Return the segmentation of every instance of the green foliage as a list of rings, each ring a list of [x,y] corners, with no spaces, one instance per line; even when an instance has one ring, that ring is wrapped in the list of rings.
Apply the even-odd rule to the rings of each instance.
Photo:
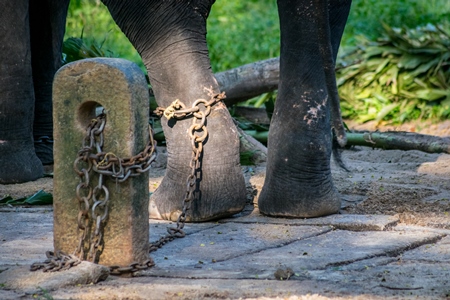
[[[279,55],[279,25],[276,0],[217,0],[208,19],[208,33],[207,37],[213,71],[217,72]],[[351,11],[344,34],[341,48],[345,54],[349,52],[349,46],[358,46],[361,52],[369,44],[361,36],[373,41],[380,37],[384,31],[381,21],[394,27],[407,27],[412,28],[429,23],[440,24],[448,31],[450,27],[450,0],[353,0]],[[343,111],[347,117],[357,118],[361,121],[372,119],[393,118],[398,122],[424,117],[446,117],[449,113],[437,103],[447,104],[443,99],[442,92],[436,92],[436,78],[426,82],[420,77],[413,82],[417,85],[415,90],[420,90],[420,79],[425,84],[417,97],[404,94],[414,90],[400,88],[394,99],[384,90],[399,88],[399,84],[406,84],[398,75],[396,84],[386,81],[384,86],[380,83],[395,75],[386,71],[395,72],[396,57],[380,55],[377,59],[382,61],[372,60],[371,64],[375,65],[375,69],[366,74],[354,66],[346,68],[346,77],[352,71],[360,75],[362,80],[368,81],[381,63],[387,64],[376,72],[379,76],[372,82],[379,82],[377,93],[365,98],[364,106],[358,105],[359,114],[349,102],[343,101]],[[83,44],[77,45],[84,50],[79,54],[88,55],[102,53],[106,56],[116,56],[133,61],[145,69],[138,54],[114,22],[105,6],[98,0],[72,0],[69,9],[65,39],[72,37],[78,38],[83,37]],[[346,90],[341,78],[340,92],[344,94],[345,100],[350,99],[351,90]],[[411,71],[414,64],[423,59],[419,57],[417,61],[408,61],[402,70]],[[261,101],[255,100],[248,102],[261,104]],[[438,71],[433,78],[440,76]],[[380,79],[382,73],[384,77]]]
[[[240,164],[243,166],[250,166],[255,165],[255,163],[253,159],[254,155],[255,155],[256,151],[242,151],[244,152],[240,152]]]
[[[343,58],[351,61],[360,60],[338,70],[337,78],[343,116],[361,122],[388,119],[398,123],[415,119],[444,118],[450,115],[450,35],[438,27],[430,25],[413,29],[393,29],[384,24],[385,35],[376,42],[370,42],[366,39],[361,41],[361,45],[355,50]]]
[[[381,22],[388,24],[393,27],[404,27],[413,28],[419,26],[423,26],[429,23],[436,24],[442,24],[446,27],[450,27],[450,1],[446,0],[353,0],[350,13],[343,38],[343,46],[358,45],[358,36],[364,36],[373,41],[384,33]]]
[[[279,40],[279,24],[277,10],[276,1],[272,0],[238,0],[231,1],[219,0],[214,4],[207,24],[208,32],[207,36],[213,72],[217,72],[222,71],[249,63],[269,58],[278,56],[280,51]]]
[[[211,14],[208,20],[208,41],[213,70],[217,72],[260,60],[278,56],[280,51],[279,42],[279,23],[276,0],[218,0],[213,6]],[[365,36],[373,40],[383,34],[382,22],[394,27],[406,26],[411,28],[429,23],[439,23],[450,28],[450,0],[353,0],[349,17],[342,41],[343,47],[354,46],[358,43],[357,36]]]
[[[245,64],[279,55],[279,27],[276,0],[217,0],[212,9],[208,22],[208,40],[213,71],[217,72]],[[343,47],[358,44],[357,37],[362,35],[374,39],[378,38],[383,32],[380,21],[395,27],[407,26],[411,28],[429,23],[444,23],[444,27],[450,27],[450,0],[353,0],[351,11],[343,38]],[[106,7],[98,0],[72,0],[69,7],[65,39],[72,37],[81,37],[98,41],[104,41],[102,48],[110,50],[118,56],[132,61],[143,67],[142,61],[134,48],[112,19]]]
[[[82,38],[88,47],[95,45],[103,50],[101,51],[110,57],[113,53],[117,56],[135,62],[144,70],[142,60],[137,52],[120,29],[115,23],[106,7],[102,4],[100,0],[72,0],[70,3],[66,26],[65,40],[72,37],[77,38]]]
[[[80,38],[74,38],[72,37],[65,40],[63,44],[63,59],[64,63],[67,63],[87,58],[104,57],[114,57],[114,54],[110,50],[103,51],[102,44],[98,44],[95,40],[87,40]]]
[[[43,205],[52,204],[53,202],[53,195],[42,190],[37,191],[33,196],[15,199],[10,196],[5,196],[4,198],[0,199],[0,205],[4,204],[5,205]]]

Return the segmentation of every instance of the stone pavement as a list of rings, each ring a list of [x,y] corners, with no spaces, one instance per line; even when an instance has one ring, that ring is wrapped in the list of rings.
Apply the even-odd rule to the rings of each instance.
[[[151,255],[156,263],[156,267],[135,273],[133,278],[123,278],[109,275],[105,281],[93,283],[108,274],[107,268],[84,262],[80,265],[67,271],[54,273],[30,272],[29,267],[32,262],[45,260],[45,251],[52,250],[52,232],[53,214],[50,207],[26,208],[0,208],[0,299],[239,299],[450,299],[450,230],[402,225],[395,216],[377,215],[370,216],[345,214],[313,219],[283,219],[262,217],[257,211],[245,213],[222,221],[186,225],[187,236],[169,243]],[[155,241],[165,233],[171,222],[150,221],[150,240]]]

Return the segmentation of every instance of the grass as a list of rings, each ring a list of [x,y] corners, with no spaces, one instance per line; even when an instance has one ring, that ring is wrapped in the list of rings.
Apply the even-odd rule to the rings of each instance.
[[[127,59],[136,63],[144,70],[141,58],[137,52],[120,29],[115,23],[109,13],[108,9],[102,4],[100,0],[71,0],[69,7],[69,11],[66,26],[65,40],[72,37],[88,39],[87,44],[95,44],[105,52],[107,56]]]
[[[372,40],[377,38],[384,33],[381,22],[385,23],[392,27],[405,27],[412,28],[430,23],[434,24],[438,23],[450,26],[450,1],[446,0],[380,0],[354,0],[352,6],[345,33],[343,38],[344,42],[344,46],[349,45],[354,45],[358,43],[357,36],[362,35]]]
[[[278,56],[280,51],[279,40],[279,27],[276,1],[270,0],[255,0],[231,1],[219,0],[213,6],[208,22],[208,32],[207,37],[212,65],[213,71],[216,72],[225,70],[256,61]]]

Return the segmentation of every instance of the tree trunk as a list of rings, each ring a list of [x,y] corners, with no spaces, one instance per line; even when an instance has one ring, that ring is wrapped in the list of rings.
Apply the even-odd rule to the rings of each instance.
[[[216,73],[215,76],[219,84],[221,91],[225,91],[227,97],[226,97],[225,102],[227,106],[255,97],[264,93],[278,89],[279,73],[279,58],[272,58],[266,60],[255,62],[222,72]]]
[[[355,133],[351,133],[347,132],[347,145],[357,145],[371,147],[375,148],[403,150],[417,150],[428,153],[450,153],[450,138],[443,138],[435,136],[404,132],[377,132]]]

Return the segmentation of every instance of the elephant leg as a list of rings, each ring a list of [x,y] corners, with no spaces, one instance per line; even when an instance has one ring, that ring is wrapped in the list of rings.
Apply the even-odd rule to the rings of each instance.
[[[331,105],[330,103],[332,127],[338,142],[341,147],[344,147],[347,141],[341,114],[339,97],[336,83],[335,72],[335,65],[338,53],[340,42],[344,31],[351,5],[352,0],[335,0],[329,2],[329,22],[331,37],[331,45],[333,53],[333,72],[329,74],[327,84],[330,95]]]
[[[32,73],[35,95],[35,109],[33,131],[35,146],[35,150],[38,157],[44,165],[53,164],[53,149],[52,136],[53,132],[52,115],[52,85],[54,76],[57,70],[61,67],[62,57],[62,45],[65,29],[65,25],[69,0],[42,0],[38,1],[30,1],[30,32]]]
[[[331,33],[328,10],[328,1],[318,0],[278,0],[281,36],[280,79],[278,97],[271,123],[268,141],[268,158],[265,182],[258,202],[261,213],[272,216],[295,217],[315,217],[336,213],[340,208],[340,197],[332,181],[330,166],[330,161],[332,142],[330,116],[331,104],[336,82],[329,76],[334,76],[334,58],[331,43]],[[347,16],[344,14],[339,16],[345,20]]]
[[[35,180],[43,175],[43,167],[34,150],[32,132],[34,105],[34,98],[31,63],[29,31],[29,12],[28,0],[11,1],[3,0],[0,3],[1,8],[0,13],[1,26],[0,43],[0,153],[0,183],[15,183]]]
[[[206,42],[206,19],[214,1],[156,1],[138,0],[132,1],[104,0],[116,22],[139,52],[146,66],[157,103],[162,107],[167,107],[176,99],[180,100],[190,108],[196,99],[210,99],[209,90],[216,94],[220,90],[211,69]],[[245,204],[246,195],[245,184],[239,162],[239,140],[235,126],[225,105],[220,102],[213,106],[206,122],[208,137],[203,146],[200,171],[197,175],[195,198],[187,215],[187,221],[204,221],[229,216],[242,210]],[[156,208],[149,211],[151,216],[165,219],[176,220],[181,213],[183,201],[187,191],[186,182],[191,171],[190,162],[192,158],[192,144],[189,135],[189,128],[192,124],[192,118],[178,120],[162,118],[162,124],[167,144],[168,159],[166,173],[160,185],[151,198],[151,202],[155,202]]]

